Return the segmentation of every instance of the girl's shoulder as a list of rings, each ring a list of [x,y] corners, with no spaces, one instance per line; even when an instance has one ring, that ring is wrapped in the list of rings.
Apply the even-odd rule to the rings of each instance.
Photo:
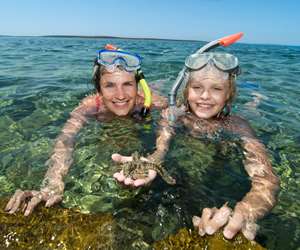
[[[250,124],[245,118],[237,115],[231,115],[227,118],[228,120],[229,126],[228,126],[231,131],[232,129],[232,132],[235,132],[241,135],[241,136],[254,137],[255,137],[255,133]]]

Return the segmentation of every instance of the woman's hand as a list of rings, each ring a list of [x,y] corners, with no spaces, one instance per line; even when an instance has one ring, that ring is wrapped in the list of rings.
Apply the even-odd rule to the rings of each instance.
[[[24,215],[27,216],[31,214],[34,209],[40,202],[44,201],[46,207],[50,207],[57,203],[58,203],[62,200],[63,196],[63,188],[60,187],[65,185],[61,183],[63,185],[59,185],[55,188],[48,186],[46,186],[39,191],[35,190],[27,190],[23,191],[19,189],[18,189],[9,201],[5,209],[9,214],[12,214],[19,210],[22,206],[22,212],[24,212]]]
[[[134,179],[128,177],[126,178],[123,173],[123,169],[119,172],[114,173],[113,177],[119,182],[125,184],[126,186],[137,187],[149,185],[155,178],[157,174],[157,172],[155,171],[150,169],[149,171],[148,169],[148,175],[147,177],[142,179],[138,179],[134,180]],[[127,162],[132,161],[132,157],[130,156],[123,156],[119,154],[113,154],[112,157],[113,161],[117,162],[118,163],[123,163]],[[141,160],[145,161],[149,161],[147,158],[141,157]]]
[[[212,235],[221,228],[225,226],[223,230],[223,235],[228,239],[232,239],[237,233],[241,231],[248,240],[254,240],[258,226],[254,222],[247,220],[247,216],[245,215],[245,211],[238,206],[237,205],[231,217],[232,210],[225,204],[219,209],[215,208],[205,208],[203,209],[201,218],[197,216],[193,216],[193,221],[194,227],[198,229],[199,235],[204,236],[205,234]]]

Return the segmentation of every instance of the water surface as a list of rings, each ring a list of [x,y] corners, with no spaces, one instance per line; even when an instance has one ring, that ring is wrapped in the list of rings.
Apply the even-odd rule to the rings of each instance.
[[[16,188],[29,189],[38,189],[46,169],[44,164],[49,157],[55,140],[68,117],[69,113],[79,102],[85,96],[94,91],[90,82],[93,60],[97,49],[108,43],[116,44],[121,47],[141,54],[143,58],[143,70],[151,86],[166,96],[181,67],[186,56],[197,49],[203,42],[154,40],[100,39],[34,37],[0,37],[0,196],[11,195]],[[153,112],[152,118],[140,124],[128,119],[120,118],[108,123],[91,122],[80,131],[75,145],[73,165],[66,179],[66,187],[63,207],[78,207],[83,212],[113,212],[116,219],[135,235],[138,240],[148,242],[160,239],[184,226],[191,226],[191,216],[199,213],[203,207],[221,206],[227,200],[233,205],[249,190],[250,182],[243,168],[241,151],[236,148],[229,148],[223,152],[216,142],[205,141],[190,137],[186,132],[178,133],[172,144],[165,163],[171,174],[177,178],[179,184],[175,187],[168,186],[159,177],[149,189],[137,190],[127,190],[116,184],[112,177],[114,169],[109,156],[115,152],[130,154],[136,150],[146,154],[153,151],[157,126],[158,112]],[[285,46],[237,44],[225,50],[238,56],[241,62],[242,74],[237,81],[239,92],[234,107],[234,112],[248,119],[259,137],[268,148],[274,169],[281,179],[281,190],[278,203],[271,213],[259,222],[261,228],[257,237],[258,242],[270,249],[297,249],[300,241],[300,190],[299,170],[300,158],[300,105],[299,101],[300,67],[300,47]],[[257,99],[260,95],[260,100],[256,108],[252,105]]]

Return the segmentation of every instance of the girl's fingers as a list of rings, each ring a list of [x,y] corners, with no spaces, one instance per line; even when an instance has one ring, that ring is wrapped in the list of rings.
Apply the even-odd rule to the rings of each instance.
[[[242,230],[243,235],[249,240],[254,240],[258,229],[260,227],[254,222],[249,221],[245,223],[245,225]]]
[[[232,211],[231,210],[226,204],[219,209],[216,210],[212,218],[207,222],[205,230],[207,234],[211,235],[213,234],[227,223],[231,214]]]
[[[230,218],[228,223],[226,227],[225,227],[223,231],[223,235],[228,239],[232,239],[243,227],[245,223],[245,221],[243,215],[240,213],[236,212],[232,215],[234,216]]]
[[[198,230],[200,235],[203,236],[205,235],[207,226],[211,217],[213,216],[215,209],[209,208],[205,208],[202,210],[202,214],[201,219],[200,221]]]

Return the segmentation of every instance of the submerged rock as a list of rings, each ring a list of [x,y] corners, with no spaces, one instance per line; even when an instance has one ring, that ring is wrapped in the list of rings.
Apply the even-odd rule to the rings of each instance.
[[[0,249],[64,249],[68,250],[95,249],[202,249],[211,250],[228,249],[241,250],[245,249],[250,250],[260,250],[265,249],[256,243],[248,240],[240,234],[232,240],[225,240],[221,232],[211,236],[200,237],[196,232],[183,228],[176,235],[172,235],[163,240],[155,242],[152,246],[150,242],[145,241],[143,231],[136,230],[133,226],[126,227],[125,217],[117,221],[111,213],[83,214],[73,209],[66,209],[58,207],[46,208],[42,205],[38,206],[30,216],[26,217],[21,212],[11,215],[3,211],[8,199],[0,199]]]
[[[30,216],[26,217],[20,212],[16,214],[10,215],[4,212],[3,209],[5,207],[7,200],[0,200],[0,249],[87,249],[115,249],[114,244],[115,223],[111,214],[82,214],[74,210],[55,207],[47,209],[43,206],[38,206]]]
[[[247,240],[242,234],[238,234],[233,240],[226,240],[221,232],[219,232],[211,236],[202,236],[204,237],[199,236],[197,232],[184,228],[180,229],[178,233],[170,236],[163,240],[154,243],[153,248],[158,250],[162,249],[166,250],[171,249],[178,249],[185,250],[183,249],[216,250],[261,250],[265,249],[256,242]]]

